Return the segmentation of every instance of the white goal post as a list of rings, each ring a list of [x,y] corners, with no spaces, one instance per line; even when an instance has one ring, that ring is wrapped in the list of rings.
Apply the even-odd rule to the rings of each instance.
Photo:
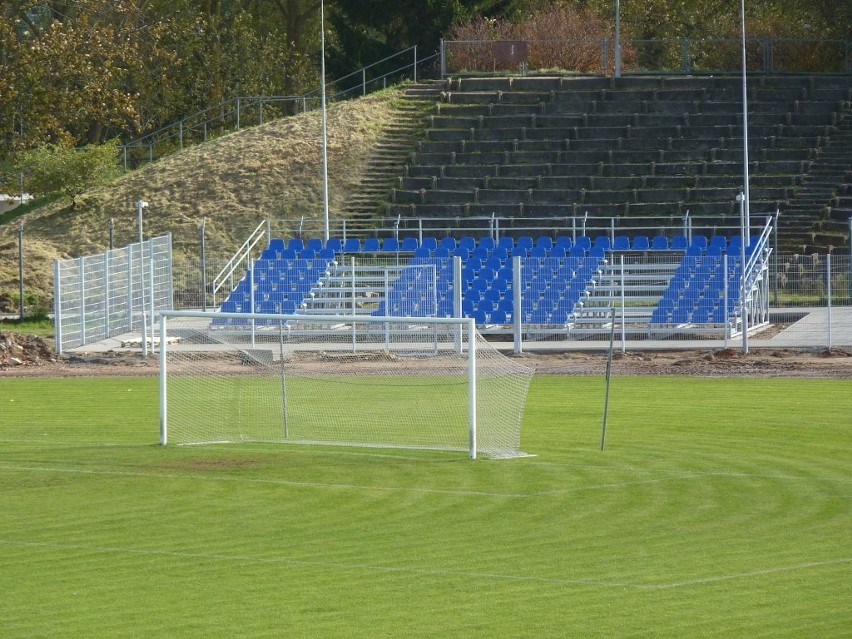
[[[474,460],[479,455],[497,459],[522,456],[520,445],[521,422],[532,370],[502,354],[477,333],[474,319],[351,315],[272,314],[166,311],[160,314],[160,440],[162,444],[191,444],[262,442],[464,451]]]

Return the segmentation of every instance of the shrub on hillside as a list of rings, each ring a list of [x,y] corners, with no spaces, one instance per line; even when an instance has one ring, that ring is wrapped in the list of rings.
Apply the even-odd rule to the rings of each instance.
[[[26,177],[26,190],[35,195],[42,195],[60,191],[71,199],[72,208],[76,207],[78,197],[91,188],[106,184],[119,174],[117,158],[117,139],[100,145],[88,145],[79,149],[64,145],[48,144],[20,154],[18,164]]]

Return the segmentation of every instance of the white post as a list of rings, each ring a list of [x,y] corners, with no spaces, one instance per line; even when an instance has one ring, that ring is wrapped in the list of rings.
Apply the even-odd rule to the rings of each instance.
[[[728,255],[726,252],[722,258],[723,269],[724,271],[723,294],[724,313],[723,316],[725,324],[724,337],[724,348],[728,349],[728,340],[731,332],[728,309],[729,285]]]
[[[86,345],[86,299],[85,276],[85,258],[82,257],[78,258],[80,266],[79,269],[79,280],[80,306],[81,343],[81,345]]]
[[[743,193],[738,198],[740,202],[741,232],[741,252],[740,256],[741,262],[740,294],[741,298],[740,303],[741,327],[742,331],[742,352],[747,354],[749,350],[748,339],[748,313],[746,301],[747,294],[746,249],[748,242],[748,231],[745,220],[745,197]]]
[[[159,392],[160,396],[160,441],[161,445],[166,445],[168,440],[167,433],[167,386],[166,379],[167,375],[166,354],[166,349],[167,321],[165,315],[161,315],[160,320],[160,350],[159,354],[160,376]]]
[[[519,354],[523,353],[522,334],[522,264],[520,256],[514,256],[512,260],[513,264],[513,268],[512,283],[513,287],[512,291],[513,295],[513,321],[514,343],[514,353]]]
[[[61,355],[63,351],[62,344],[62,313],[61,298],[62,294],[61,275],[61,268],[59,260],[54,260],[54,287],[55,291],[54,308],[55,334],[55,341],[57,353]]]
[[[471,318],[468,322],[468,334],[469,338],[468,349],[468,372],[469,394],[469,413],[470,435],[470,459],[475,460],[477,456],[477,429],[476,416],[477,410],[476,387],[476,336],[475,319]]]
[[[625,304],[625,280],[624,257],[623,254],[620,258],[621,280],[620,292],[621,294],[621,346],[622,354],[626,352]],[[613,322],[615,316],[613,312]]]
[[[322,170],[324,226],[324,239],[326,243],[329,238],[329,207],[328,182],[327,128],[326,100],[325,59],[324,16],[324,1],[321,0],[320,4],[321,12],[321,118],[322,140]]]
[[[140,199],[136,202],[138,222],[138,240],[140,255],[140,292],[141,314],[142,319],[141,323],[142,349],[143,358],[148,356],[147,339],[147,319],[145,299],[146,298],[145,289],[144,247],[143,242],[143,209],[148,208],[148,203]]]
[[[749,165],[748,142],[748,116],[746,38],[745,19],[745,0],[741,0],[741,39],[742,61],[742,87],[743,109],[743,191],[741,195],[741,221],[742,243],[741,255],[742,263],[742,302],[741,306],[743,335],[742,342],[743,353],[748,353],[748,312],[746,306],[746,258],[750,237]]]
[[[155,293],[153,247],[153,241],[149,240],[151,258],[149,261],[149,274],[150,286],[149,290],[150,302],[150,326],[151,348],[152,353],[156,353],[155,342],[154,338],[155,332]]]
[[[463,316],[462,302],[462,261],[460,256],[456,255],[452,256],[453,272],[453,317],[460,318]],[[456,352],[461,353],[462,345],[462,334],[463,328],[459,325],[456,330]]]
[[[831,253],[828,253],[826,257],[826,265],[827,273],[826,277],[827,283],[827,310],[828,332],[828,348],[831,349],[833,345],[832,334],[832,280],[831,275],[832,271],[831,260]]]
[[[111,336],[110,325],[110,287],[111,283],[110,278],[110,258],[112,251],[111,250],[104,252],[104,283],[103,287],[104,311],[105,324],[104,337],[107,338]]]
[[[254,259],[250,257],[248,271],[249,281],[249,287],[250,301],[249,305],[250,313],[255,314],[255,301],[254,278]],[[252,347],[255,347],[256,332],[256,324],[255,319],[251,319],[251,343]]]
[[[614,71],[615,78],[622,78],[622,59],[621,44],[620,21],[620,0],[616,0],[615,31],[615,48]]]

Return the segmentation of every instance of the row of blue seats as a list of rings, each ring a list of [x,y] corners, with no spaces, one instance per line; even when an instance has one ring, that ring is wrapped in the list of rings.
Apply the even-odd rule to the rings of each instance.
[[[534,321],[546,317],[548,322],[561,323],[563,314],[581,300],[591,282],[603,256],[600,247],[591,246],[587,255],[583,248],[583,257],[561,257],[527,258],[521,279],[524,321]],[[254,265],[255,297],[252,307],[248,276],[236,287],[223,310],[289,313],[300,307],[310,297],[329,267],[329,261],[317,258],[312,260],[260,260]],[[726,305],[719,301],[727,279],[730,300],[737,296],[738,260],[730,260],[729,273],[725,273],[719,256],[711,254],[710,241],[702,254],[685,256],[654,316],[656,323],[675,323],[700,308],[711,310],[718,315],[718,309]],[[387,305],[382,304],[379,314],[389,311],[395,314],[434,313],[437,304],[440,316],[452,316],[453,282],[451,260],[434,257],[414,257],[409,264],[428,268],[407,268],[395,283]],[[490,321],[492,311],[503,311],[509,319],[514,311],[511,292],[513,285],[512,269],[507,261],[499,259],[501,250],[495,246],[492,256],[484,261],[474,256],[463,261],[462,277],[464,313],[470,317],[483,310]],[[426,271],[437,275],[434,299],[423,294],[431,285]]]
[[[632,238],[625,235],[616,235],[611,239],[609,235],[571,237],[562,234],[554,239],[549,236],[523,236],[516,239],[510,236],[503,236],[496,240],[490,236],[478,238],[466,236],[459,239],[452,237],[425,237],[420,240],[416,237],[407,237],[400,239],[390,237],[382,239],[374,237],[363,240],[356,238],[329,238],[326,242],[318,238],[307,239],[293,238],[286,242],[282,239],[273,239],[262,255],[264,259],[288,259],[321,257],[330,260],[342,253],[410,253],[423,257],[433,257],[436,251],[440,251],[439,256],[446,256],[465,251],[480,257],[489,256],[494,250],[502,250],[511,255],[530,255],[542,257],[548,256],[554,249],[563,251],[563,255],[569,253],[573,247],[619,251],[686,250],[690,248],[723,252],[738,250],[741,243],[738,234],[729,239],[718,234],[711,237],[696,234],[689,240],[684,235],[677,235],[671,238],[661,234],[651,238],[645,235],[638,235]]]

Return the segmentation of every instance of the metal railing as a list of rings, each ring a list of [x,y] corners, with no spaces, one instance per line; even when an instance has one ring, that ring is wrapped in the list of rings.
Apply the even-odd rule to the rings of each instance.
[[[225,132],[261,124],[275,118],[302,113],[321,107],[321,89],[317,88],[302,95],[286,96],[239,96],[202,110],[120,146],[121,160],[125,170],[136,168],[192,144],[206,141]],[[357,97],[410,80],[415,82],[424,77],[437,77],[438,52],[424,57],[419,56],[417,47],[413,46],[328,83],[326,88],[328,101],[341,100]]]
[[[595,75],[614,75],[615,40],[607,38],[600,39],[516,41],[524,46],[511,48],[512,55],[506,55],[508,41],[475,41],[441,40],[441,78],[454,74],[468,73],[485,74],[513,72],[524,73],[544,70]],[[742,43],[740,38],[671,39],[621,40],[623,74],[646,74],[650,73],[683,74],[734,73],[741,71]],[[852,73],[852,40],[777,38],[761,37],[746,39],[747,64],[749,71],[763,73]]]

